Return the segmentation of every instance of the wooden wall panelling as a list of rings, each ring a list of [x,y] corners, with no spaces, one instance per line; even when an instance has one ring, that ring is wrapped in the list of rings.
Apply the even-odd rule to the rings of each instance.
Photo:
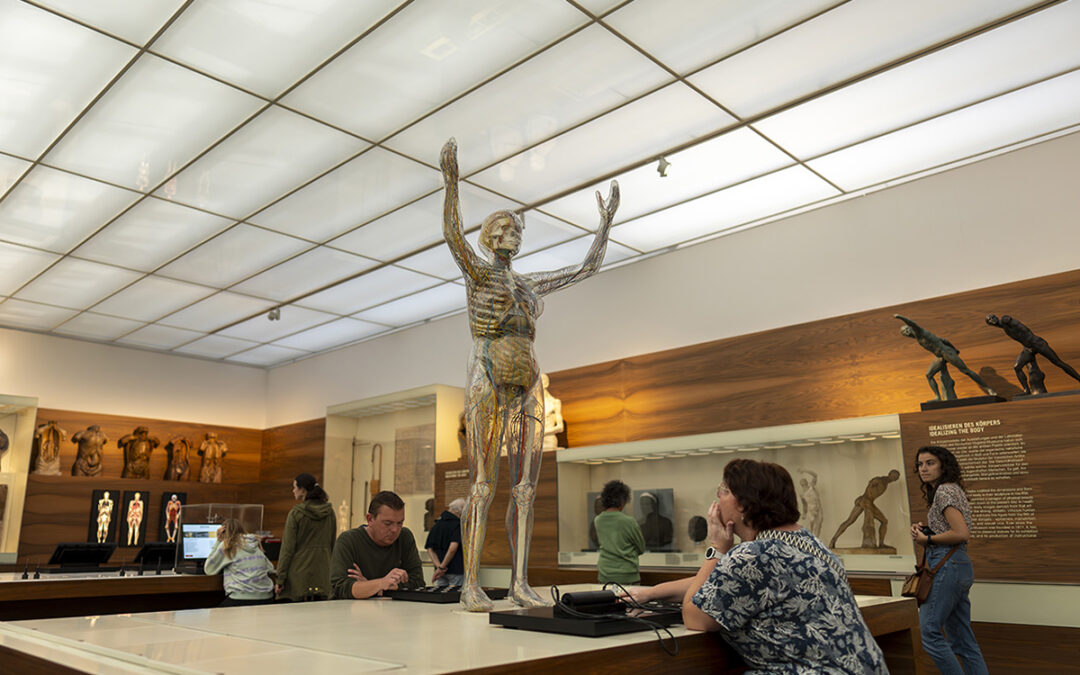
[[[320,418],[307,421],[268,429],[263,432],[262,451],[258,482],[245,486],[245,500],[251,503],[259,503],[264,505],[263,527],[279,538],[282,534],[288,512],[296,503],[291,492],[292,480],[301,472],[313,473],[321,482],[324,462],[326,418]]]

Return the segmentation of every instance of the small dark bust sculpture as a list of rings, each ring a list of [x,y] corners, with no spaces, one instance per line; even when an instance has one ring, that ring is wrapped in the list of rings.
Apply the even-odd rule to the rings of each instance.
[[[1025,394],[1047,393],[1043,381],[1045,376],[1037,364],[1037,356],[1042,356],[1074,379],[1080,382],[1080,374],[1060,358],[1044,339],[1036,335],[1025,325],[1018,320],[1008,315],[997,316],[991,313],[986,316],[987,325],[1001,328],[1009,337],[1021,344],[1023,348],[1014,365],[1014,372],[1023,389]],[[1024,368],[1029,368],[1026,375]]]
[[[168,453],[168,465],[164,476],[164,480],[187,480],[190,473],[190,462],[189,458],[190,444],[186,438],[181,436],[178,436],[171,439],[166,446]]]
[[[108,439],[98,425],[92,425],[87,428],[78,432],[72,436],[72,442],[77,445],[77,457],[71,469],[71,476],[77,476],[91,477],[101,475],[103,469],[102,462],[102,450]]]
[[[150,436],[148,428],[144,426],[137,426],[131,434],[125,435],[117,443],[124,453],[124,465],[122,473],[122,478],[137,478],[146,479],[150,478],[149,471],[149,463],[151,452],[161,444],[157,437]]]

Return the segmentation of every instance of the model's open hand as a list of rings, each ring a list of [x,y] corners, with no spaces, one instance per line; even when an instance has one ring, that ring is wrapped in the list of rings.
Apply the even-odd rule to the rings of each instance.
[[[596,195],[598,207],[603,222],[610,223],[613,219],[620,202],[620,193],[617,181],[613,180],[610,185],[610,191],[608,199],[606,202],[602,199],[601,193],[597,190]]]
[[[455,138],[451,137],[443,147],[440,156],[440,162],[445,182],[457,182],[459,176],[459,172],[457,158],[457,147]]]
[[[734,545],[734,521],[723,522],[720,511],[720,505],[718,501],[713,501],[708,511],[706,519],[707,523],[707,537],[709,542],[721,553],[727,553]]]

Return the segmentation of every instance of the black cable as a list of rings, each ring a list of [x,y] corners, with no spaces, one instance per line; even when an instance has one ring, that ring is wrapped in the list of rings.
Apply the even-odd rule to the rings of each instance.
[[[643,625],[653,630],[662,649],[670,656],[677,656],[679,649],[677,641],[667,627],[644,618],[631,616],[625,613],[618,614],[608,613],[588,613],[582,612],[562,602],[557,586],[553,585],[551,589],[552,598],[559,610],[575,618],[590,619],[602,618],[629,621]],[[651,610],[633,599],[624,587],[614,582],[610,582],[603,587],[606,591],[609,585],[613,585],[620,589],[629,602],[623,602],[633,608],[647,611]],[[667,634],[671,644],[670,648],[665,641],[661,631]]]

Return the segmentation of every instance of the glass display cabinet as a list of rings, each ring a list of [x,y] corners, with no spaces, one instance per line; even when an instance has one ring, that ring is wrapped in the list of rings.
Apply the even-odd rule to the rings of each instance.
[[[16,562],[27,481],[30,466],[38,403],[38,398],[0,395],[0,564],[10,564]]]
[[[593,518],[601,509],[598,498],[604,483],[617,478],[631,486],[632,499],[623,511],[637,520],[645,536],[647,551],[640,558],[641,568],[696,568],[701,564],[706,547],[704,518],[713,500],[726,463],[735,458],[744,457],[781,464],[791,474],[800,500],[801,523],[832,548],[851,573],[908,573],[914,564],[914,549],[909,535],[910,517],[907,494],[907,471],[903,464],[898,415],[888,415],[564,449],[557,452],[560,566],[594,568],[597,560],[595,531],[590,532]]]

